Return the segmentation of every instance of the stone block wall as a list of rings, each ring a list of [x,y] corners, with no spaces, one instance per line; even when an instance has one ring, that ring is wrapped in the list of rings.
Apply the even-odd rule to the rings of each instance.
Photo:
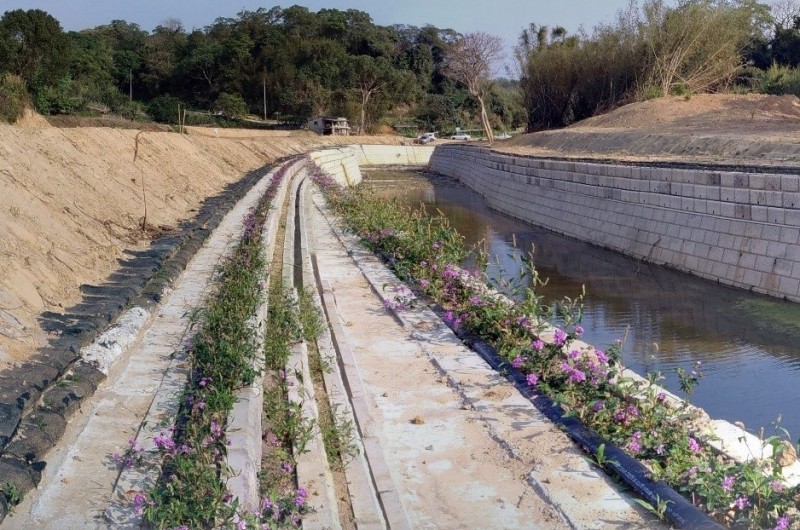
[[[775,174],[756,172],[735,172],[710,168],[658,167],[545,159],[496,153],[486,148],[453,145],[437,147],[430,160],[431,171],[457,178],[483,196],[492,208],[521,220],[637,258],[685,271],[705,278],[800,302],[800,176],[795,174]]]

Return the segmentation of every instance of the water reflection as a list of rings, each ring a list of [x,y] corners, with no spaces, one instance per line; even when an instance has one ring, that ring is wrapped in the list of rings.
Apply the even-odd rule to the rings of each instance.
[[[692,399],[715,417],[744,422],[753,432],[763,425],[771,435],[773,422],[782,414],[782,424],[795,438],[800,435],[800,415],[795,412],[800,394],[800,305],[753,294],[638,261],[528,225],[489,210],[481,197],[451,180],[404,172],[376,172],[368,172],[366,182],[380,193],[414,205],[424,203],[428,209],[439,209],[464,237],[468,245],[480,244],[492,257],[489,274],[515,276],[520,272],[519,255],[535,246],[534,261],[542,277],[550,279],[540,293],[550,302],[580,293],[583,284],[586,288],[583,323],[586,341],[603,347],[618,339],[624,339],[623,357],[626,365],[640,373],[661,371],[667,376],[666,385],[678,394],[680,390],[673,370],[678,366],[688,367],[700,359],[705,377]]]

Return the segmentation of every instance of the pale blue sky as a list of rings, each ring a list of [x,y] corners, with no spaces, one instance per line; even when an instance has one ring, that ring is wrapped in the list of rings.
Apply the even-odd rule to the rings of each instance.
[[[421,26],[427,23],[461,32],[484,31],[504,38],[509,51],[514,44],[522,28],[533,22],[550,26],[561,25],[573,32],[582,26],[589,31],[597,22],[611,22],[617,10],[627,5],[628,0],[351,0],[264,1],[240,0],[236,2],[213,0],[0,0],[0,12],[15,9],[43,9],[58,19],[65,30],[78,30],[105,24],[116,18],[137,23],[148,32],[170,16],[181,20],[187,30],[204,27],[218,17],[233,17],[243,9],[254,10],[260,7],[303,5],[314,11],[324,8],[358,9],[369,13],[375,22],[382,25],[405,24]]]

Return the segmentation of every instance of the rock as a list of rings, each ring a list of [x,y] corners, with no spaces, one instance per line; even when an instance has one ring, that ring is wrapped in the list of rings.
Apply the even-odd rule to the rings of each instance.
[[[797,453],[793,445],[786,441],[782,441],[777,451],[775,460],[778,465],[782,467],[786,467],[791,465],[797,461]]]

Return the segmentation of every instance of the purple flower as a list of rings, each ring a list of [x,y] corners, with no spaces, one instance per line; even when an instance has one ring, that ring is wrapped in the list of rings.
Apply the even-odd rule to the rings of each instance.
[[[700,453],[701,451],[701,447],[699,443],[693,437],[689,437],[688,442],[688,447],[692,452],[696,453]]]
[[[730,476],[725,476],[722,482],[722,489],[727,492],[729,492],[733,489],[734,481],[734,477]]]
[[[245,519],[240,519],[237,524],[236,526],[237,530],[246,530],[247,528],[247,523]]]
[[[595,350],[595,354],[598,361],[602,363],[607,364],[609,361],[609,357],[601,350]]]
[[[634,405],[629,405],[626,410],[627,415],[628,415],[632,417],[638,417],[639,413],[638,408]]]
[[[291,473],[294,469],[291,463],[287,462],[283,462],[281,465],[281,470],[282,470],[287,473]]]
[[[544,347],[544,343],[541,339],[537,339],[533,341],[532,346],[536,351],[541,351]]]
[[[554,334],[553,343],[559,346],[560,346],[564,344],[567,338],[566,334],[561,330],[557,329]]]
[[[641,444],[638,441],[632,440],[628,443],[628,447],[629,451],[635,454],[640,452],[642,448]]]
[[[775,528],[774,526],[774,530],[788,530],[790,526],[790,522],[791,522],[788,516],[784,515],[778,519]]]
[[[656,448],[656,453],[661,456],[662,455],[663,455],[665,451],[665,447],[663,443]]]
[[[666,394],[663,392],[659,392],[656,397],[657,401],[660,402],[664,402],[666,399]]]
[[[526,379],[529,386],[536,386],[538,383],[539,378],[537,374],[533,373],[529,373],[531,374],[528,374]]]
[[[427,289],[429,286],[429,281],[426,279],[420,279],[419,282],[420,288],[425,289]]]
[[[222,429],[220,425],[214,420],[211,420],[210,424],[210,428],[211,432],[214,436],[218,438],[222,436]]]
[[[519,369],[524,363],[526,359],[524,357],[518,356],[511,361],[511,366],[516,369]]]
[[[569,357],[574,360],[579,358],[581,354],[580,353],[578,350],[571,350],[568,354]]]
[[[581,336],[584,332],[584,328],[581,328],[583,327],[579,325],[575,327],[575,332],[576,336]]]
[[[591,409],[595,412],[599,412],[605,408],[605,405],[604,400],[597,399],[594,403]]]
[[[775,480],[770,483],[770,486],[773,491],[777,493],[781,493],[785,490],[784,489],[783,483],[777,480]]]
[[[744,496],[740,496],[734,501],[734,505],[738,510],[742,510],[750,504],[748,497]]]
[[[586,381],[586,374],[582,371],[577,369],[573,369],[570,373],[568,380],[569,382],[578,383]]]
[[[154,438],[154,443],[156,447],[167,452],[174,452],[176,445],[174,441],[169,434],[162,432]]]

